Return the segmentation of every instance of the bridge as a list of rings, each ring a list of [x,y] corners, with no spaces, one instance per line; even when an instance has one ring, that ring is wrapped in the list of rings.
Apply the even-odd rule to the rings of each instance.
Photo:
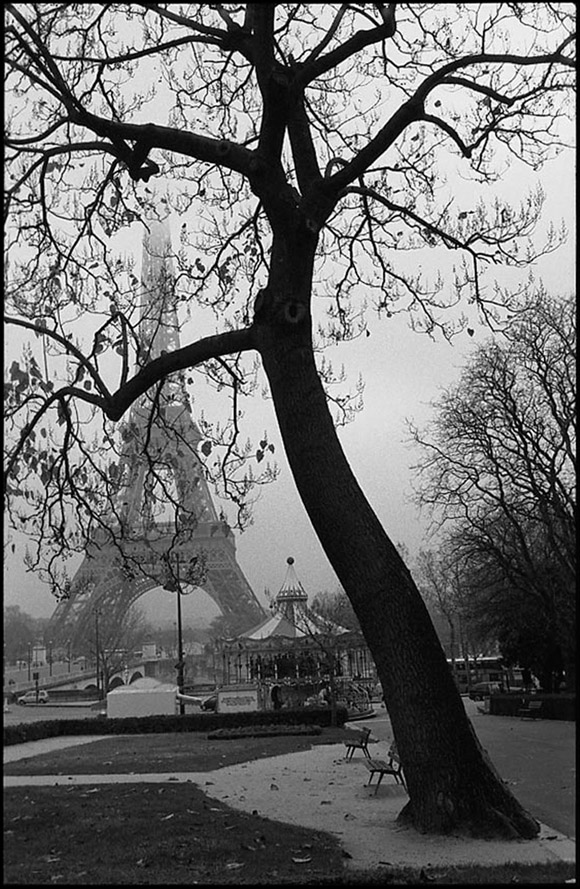
[[[22,661],[17,665],[4,665],[3,700],[10,700],[31,690],[42,689],[54,694],[54,700],[65,700],[67,691],[71,693],[70,697],[85,698],[92,691],[96,697],[98,687],[95,663],[85,658],[50,662],[29,663]],[[146,651],[127,658],[122,667],[110,673],[108,685],[109,692],[122,685],[128,685],[141,678],[148,677],[167,682],[177,682],[175,652],[158,652],[155,646],[151,646],[155,653]],[[186,668],[185,685],[190,689],[197,687],[204,692],[215,687],[217,683],[214,665],[202,656],[186,654]],[[38,673],[38,687],[34,675]]]
[[[4,674],[3,693],[5,699],[20,695],[37,688],[37,683],[33,675],[38,673],[38,688],[57,693],[59,698],[66,691],[97,691],[97,675],[95,665],[81,660],[73,663],[59,662],[35,666],[15,667],[6,666]],[[121,685],[126,685],[146,676],[169,679],[168,672],[173,667],[174,659],[151,659],[137,658],[126,664],[123,668],[113,672],[109,680],[109,691]],[[175,669],[170,678],[175,678]]]

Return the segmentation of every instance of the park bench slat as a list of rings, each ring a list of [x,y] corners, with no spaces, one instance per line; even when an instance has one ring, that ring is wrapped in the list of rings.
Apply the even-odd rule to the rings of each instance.
[[[378,780],[375,786],[375,796],[385,774],[393,775],[397,783],[401,783],[406,790],[406,786],[401,761],[394,741],[388,752],[388,762],[384,760],[371,758],[365,760],[365,765],[370,773],[369,780],[367,786],[371,785],[374,774],[378,774]]]
[[[355,750],[361,749],[367,759],[370,759],[370,754],[368,750],[368,744],[371,732],[371,728],[364,727],[358,737],[343,742],[346,748],[346,759],[349,760],[353,757]]]

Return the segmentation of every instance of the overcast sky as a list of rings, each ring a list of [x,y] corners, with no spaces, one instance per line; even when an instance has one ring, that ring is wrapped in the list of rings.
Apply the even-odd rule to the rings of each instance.
[[[343,362],[353,386],[360,372],[365,382],[364,410],[352,424],[340,430],[340,439],[358,481],[393,542],[406,544],[413,558],[420,547],[426,547],[426,517],[420,516],[411,502],[411,467],[420,454],[408,444],[406,417],[423,426],[430,414],[429,404],[443,388],[458,378],[459,370],[473,348],[490,334],[474,317],[469,319],[476,334],[471,338],[464,334],[451,345],[440,339],[436,343],[409,330],[403,315],[387,320],[370,319],[371,336],[332,349],[328,354],[339,368]],[[310,596],[321,590],[335,590],[339,584],[303,510],[280,444],[272,404],[258,397],[243,405],[246,415],[243,433],[258,440],[265,428],[276,450],[275,457],[281,471],[278,482],[263,488],[254,510],[254,524],[236,539],[239,564],[260,601],[266,605],[265,588],[275,595],[284,580],[287,556],[294,556],[297,575]],[[571,230],[567,244],[538,263],[533,272],[552,293],[571,292],[575,283],[574,213],[575,177],[572,152],[567,153],[539,173],[505,182],[510,194],[523,193],[538,175],[548,194],[542,228],[551,220],[558,226],[563,217]],[[5,566],[5,605],[17,604],[26,612],[47,618],[55,607],[49,590],[22,568],[23,542],[16,540],[15,554],[8,550]],[[142,604],[156,600],[155,610],[161,610],[161,602],[167,601],[167,619],[175,605],[169,594],[143,597]],[[197,606],[192,599],[184,609],[186,623],[195,620]],[[421,262],[427,268],[435,256],[422,250]],[[218,611],[211,607],[203,612],[210,616]],[[180,220],[176,220],[173,233],[175,239]]]

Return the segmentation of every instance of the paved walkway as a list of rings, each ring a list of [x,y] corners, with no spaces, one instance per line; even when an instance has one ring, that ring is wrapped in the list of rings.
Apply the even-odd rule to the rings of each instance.
[[[539,838],[528,841],[499,841],[473,840],[460,837],[435,837],[418,835],[415,831],[397,826],[396,817],[408,798],[404,789],[389,778],[384,778],[376,796],[373,786],[367,788],[368,773],[359,757],[346,762],[341,745],[319,745],[309,750],[230,766],[208,772],[154,774],[49,776],[4,776],[4,787],[41,785],[70,786],[87,784],[193,782],[210,796],[242,811],[255,812],[270,819],[334,833],[350,857],[347,864],[357,869],[384,865],[421,867],[458,865],[475,863],[490,865],[510,862],[533,863],[557,861],[575,861],[575,842],[544,824]],[[11,762],[53,750],[100,740],[102,735],[70,738],[56,738],[10,746],[4,749],[4,762]],[[378,758],[387,754],[380,741],[372,754]]]

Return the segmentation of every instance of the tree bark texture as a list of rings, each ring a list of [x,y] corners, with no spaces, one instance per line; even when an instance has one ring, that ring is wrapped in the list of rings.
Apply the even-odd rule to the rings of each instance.
[[[269,383],[283,442],[297,489],[325,552],[352,603],[378,671],[408,785],[410,799],[398,818],[424,832],[462,832],[477,836],[535,837],[540,827],[509,792],[481,747],[467,716],[427,610],[410,573],[374,513],[353,475],[338,438],[314,360],[309,311],[297,312],[288,306],[308,307],[310,293],[304,283],[309,279],[296,256],[287,251],[279,264],[272,264],[269,288],[276,294],[255,322],[256,342]]]

